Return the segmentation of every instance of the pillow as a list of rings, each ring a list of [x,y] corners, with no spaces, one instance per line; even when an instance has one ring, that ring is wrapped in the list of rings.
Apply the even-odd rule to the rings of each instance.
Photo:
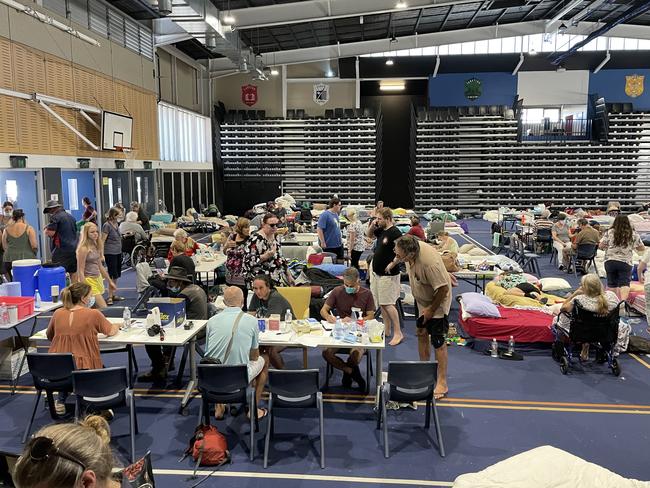
[[[523,275],[528,283],[535,284],[535,285],[539,284],[539,279],[535,276],[530,274],[524,273]]]
[[[461,294],[463,310],[474,316],[478,316],[496,318],[501,318],[499,310],[491,301],[488,297],[479,293],[471,292]]]
[[[464,254],[468,252],[476,246],[468,243],[461,246],[460,247],[458,252],[460,253],[458,254]]]
[[[540,283],[543,291],[546,292],[550,291],[565,290],[573,288],[566,280],[562,278],[550,278],[544,278],[540,279]]]
[[[468,255],[473,256],[486,256],[490,254],[486,251],[478,247],[475,247],[467,252]]]

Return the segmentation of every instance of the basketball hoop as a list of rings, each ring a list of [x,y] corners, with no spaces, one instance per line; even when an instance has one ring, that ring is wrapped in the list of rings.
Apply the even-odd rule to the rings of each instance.
[[[132,152],[133,150],[133,148],[132,147],[120,146],[116,146],[114,147],[115,151],[125,153],[123,154],[128,154]]]

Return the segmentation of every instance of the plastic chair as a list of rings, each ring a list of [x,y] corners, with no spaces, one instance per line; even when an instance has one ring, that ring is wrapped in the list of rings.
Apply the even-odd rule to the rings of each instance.
[[[202,422],[206,425],[210,425],[210,404],[247,404],[250,412],[256,415],[250,415],[250,460],[254,460],[254,433],[259,430],[257,415],[257,406],[254,389],[249,387],[247,365],[199,364],[198,369],[198,389],[201,394],[201,404],[199,412],[199,426]]]
[[[72,380],[72,373],[75,369],[75,362],[71,353],[29,353],[27,356],[28,367],[33,379],[36,392],[34,404],[31,417],[23,435],[22,442],[25,443],[29,435],[43,391],[46,392],[50,415],[53,420],[59,420],[59,415],[55,412],[53,392],[67,392],[69,393],[73,391]]]
[[[131,462],[135,462],[135,436],[138,432],[137,416],[133,391],[129,387],[129,381],[126,367],[113,367],[109,368],[91,370],[75,371],[72,374],[73,391],[76,397],[75,420],[79,420],[82,413],[82,407],[90,407],[94,410],[99,411],[125,406],[129,408],[131,455]]]
[[[384,457],[389,458],[388,428],[387,421],[387,403],[392,400],[401,403],[408,403],[418,401],[426,401],[425,423],[424,428],[429,430],[431,414],[433,415],[436,431],[439,449],[441,457],[445,457],[445,452],[435,398],[433,394],[437,378],[437,362],[407,361],[389,362],[388,369],[388,380],[379,391],[379,415],[377,421],[377,426],[379,430],[383,421]]]
[[[575,252],[571,257],[569,268],[573,267],[575,276],[577,277],[577,268],[578,262],[583,262],[583,270],[586,274],[592,265],[597,270],[595,259],[597,254],[598,246],[597,244],[579,244]]]
[[[268,467],[268,454],[271,437],[274,432],[274,410],[278,408],[317,408],[319,413],[320,445],[320,468],[325,469],[325,454],[323,408],[322,394],[319,390],[319,370],[315,369],[309,370],[270,370],[268,384],[269,392],[268,415],[268,421],[265,441],[264,456],[264,468]]]

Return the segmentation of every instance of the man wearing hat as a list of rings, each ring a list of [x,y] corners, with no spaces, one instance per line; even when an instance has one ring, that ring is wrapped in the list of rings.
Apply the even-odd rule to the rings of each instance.
[[[64,267],[66,271],[70,274],[71,281],[76,281],[77,263],[76,257],[77,237],[77,228],[75,218],[64,210],[59,202],[55,200],[49,200],[44,208],[43,213],[49,216],[49,224],[44,228],[45,233],[51,240],[51,247],[52,263]]]
[[[608,204],[607,210],[606,212],[608,216],[615,217],[619,215],[621,211],[620,208],[620,203],[617,201],[610,201]]]
[[[192,277],[187,274],[187,270],[180,266],[171,266],[166,274],[162,277],[166,284],[166,295],[170,297],[185,298],[186,320],[208,320],[208,302],[206,293],[201,287],[194,284]],[[151,361],[152,367],[151,371],[139,377],[139,381],[161,381],[165,379],[167,374],[168,366],[173,360],[172,355],[174,348],[168,346],[148,345],[144,347]]]

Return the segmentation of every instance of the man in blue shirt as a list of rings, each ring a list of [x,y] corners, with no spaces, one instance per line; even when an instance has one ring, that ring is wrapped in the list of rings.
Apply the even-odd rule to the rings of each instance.
[[[258,406],[268,377],[268,360],[259,354],[258,326],[256,318],[242,311],[244,298],[242,290],[235,286],[229,286],[224,292],[224,303],[227,308],[209,320],[206,327],[206,342],[205,355],[210,358],[219,359],[222,364],[233,365],[247,364],[249,382],[255,382],[255,389]],[[217,405],[215,415],[219,419],[223,417],[224,405]],[[266,409],[258,408],[258,418],[264,417],[267,413]]]
[[[342,260],[344,256],[344,252],[342,243],[339,219],[339,215],[342,207],[341,201],[338,197],[334,197],[329,201],[328,209],[321,214],[318,221],[317,232],[320,244],[324,252],[332,253],[336,255],[338,260]]]
[[[76,254],[77,240],[77,230],[76,221],[73,216],[66,212],[58,201],[54,200],[49,200],[43,212],[44,214],[49,215],[49,222],[45,229],[46,235],[51,238],[51,243],[52,263],[62,266],[70,275],[72,281],[74,282],[76,278],[77,266]]]

